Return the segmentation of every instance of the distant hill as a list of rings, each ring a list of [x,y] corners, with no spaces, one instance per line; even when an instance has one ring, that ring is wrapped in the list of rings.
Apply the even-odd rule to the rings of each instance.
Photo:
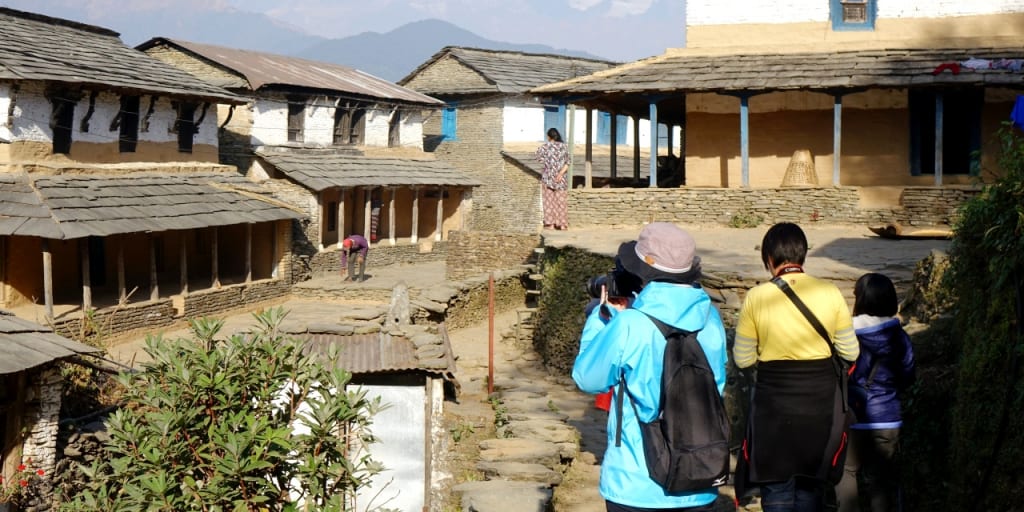
[[[445,21],[433,19],[409,23],[386,33],[368,32],[343,38],[325,40],[293,54],[304,58],[349,66],[393,82],[401,79],[445,46],[465,46],[496,50],[509,50],[533,53],[550,53],[597,59],[603,58],[585,52],[565,50],[538,44],[516,44],[489,40]]]

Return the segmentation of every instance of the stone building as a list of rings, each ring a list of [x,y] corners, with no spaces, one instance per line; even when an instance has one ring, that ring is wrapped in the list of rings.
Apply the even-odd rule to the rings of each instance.
[[[219,110],[221,161],[236,165],[252,178],[274,190],[275,196],[304,211],[309,221],[295,224],[295,251],[310,259],[310,269],[324,269],[337,262],[337,249],[348,234],[361,234],[376,245],[375,260],[394,246],[447,241],[447,231],[464,227],[472,205],[472,189],[478,182],[423,151],[423,119],[444,106],[441,101],[345,66],[296,58],[156,37],[142,44],[138,48],[213,85],[224,87],[246,98],[242,106],[227,105]]]
[[[611,68],[615,62],[554,55],[455,47],[445,47],[397,83],[443,100],[446,104],[442,115],[429,118],[424,129],[428,146],[435,154],[483,183],[474,195],[474,214],[470,227],[477,230],[535,232],[540,230],[542,219],[539,179],[533,168],[519,164],[518,159],[533,160],[532,152],[544,139],[548,128],[558,128],[566,141],[583,141],[584,126],[596,124],[598,129],[592,132],[591,141],[614,145],[642,137],[647,141],[649,132],[639,130],[625,118],[596,111],[581,111],[573,115],[562,99],[543,103],[539,97],[527,92],[534,87]]]
[[[237,96],[124,45],[116,33],[99,27],[8,9],[0,11],[0,160],[0,305],[23,317],[53,323],[59,332],[81,333],[103,327],[106,334],[170,324],[182,315],[196,316],[287,294],[291,257],[289,223],[304,214],[269,197],[229,166],[218,163],[217,106],[243,103]]]

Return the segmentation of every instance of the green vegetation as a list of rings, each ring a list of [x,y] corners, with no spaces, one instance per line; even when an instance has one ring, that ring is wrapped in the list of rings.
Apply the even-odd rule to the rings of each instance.
[[[168,341],[158,337],[148,338],[146,351],[154,361],[141,372],[117,377],[125,389],[125,406],[108,418],[107,456],[88,467],[80,467],[87,489],[64,489],[63,510],[161,510],[174,511],[207,510],[288,511],[306,509],[333,511],[350,510],[354,493],[383,468],[368,455],[366,448],[375,440],[368,428],[374,414],[382,408],[379,400],[368,400],[362,391],[345,389],[352,375],[336,367],[337,351],[324,356],[304,354],[302,342],[282,335],[277,330],[286,313],[279,308],[254,315],[257,325],[246,336],[218,337],[222,320],[201,319],[191,322],[194,338]]]
[[[761,225],[764,221],[764,217],[758,214],[748,211],[738,212],[731,217],[727,226],[734,228],[752,228]],[[819,219],[816,218],[811,218],[815,221]]]

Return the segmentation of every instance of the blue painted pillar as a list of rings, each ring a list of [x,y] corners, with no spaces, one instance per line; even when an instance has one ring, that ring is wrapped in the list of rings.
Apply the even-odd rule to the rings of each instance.
[[[833,142],[833,179],[832,177],[833,186],[841,186],[840,175],[841,145],[842,121],[842,95],[838,93],[834,95],[834,119]]]
[[[935,96],[935,139],[934,174],[935,186],[941,186],[943,182],[943,135],[944,129],[943,125],[944,111],[944,96],[942,92],[937,92]]]
[[[740,98],[740,133],[741,155],[741,186],[748,189],[750,185],[749,166],[749,96],[743,94]]]
[[[652,99],[649,104],[650,135],[649,176],[649,188],[657,188],[657,167],[658,145],[658,113],[656,100]]]

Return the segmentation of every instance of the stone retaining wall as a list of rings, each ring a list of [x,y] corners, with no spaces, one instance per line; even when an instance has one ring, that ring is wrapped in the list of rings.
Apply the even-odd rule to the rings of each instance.
[[[516,268],[529,262],[533,255],[533,250],[540,245],[540,236],[531,234],[476,231],[450,231],[449,236],[449,246],[446,268],[446,279],[456,280],[492,271]]]
[[[290,291],[290,286],[286,281],[278,279],[256,281],[248,284],[231,285],[218,289],[201,290],[185,297],[184,318],[193,318],[216,315],[244,306],[268,301],[288,295]]]
[[[155,301],[148,301],[137,303],[131,303],[122,308],[117,307],[94,311],[91,319],[87,321],[82,318],[72,318],[56,321],[54,327],[56,333],[75,340],[83,341],[92,336],[112,336],[142,329],[154,329],[171,325],[176,320],[177,314],[171,298],[163,298]]]
[[[422,241],[417,244],[406,244],[391,246],[386,240],[372,245],[367,255],[367,268],[379,267],[400,264],[423,263],[435,261],[444,261],[448,253],[449,241]],[[337,274],[340,269],[340,252],[334,247],[312,255],[308,261],[308,265],[305,270],[307,279],[311,277]]]
[[[728,224],[738,220],[760,218],[760,225],[788,221],[801,223],[816,222],[831,224],[872,224],[895,223],[907,225],[952,224],[956,207],[980,191],[976,187],[906,187],[901,195],[899,208],[861,208],[859,187],[817,187],[758,189],[698,188],[653,189],[575,189],[569,194],[570,225],[579,227],[610,225],[634,225],[642,222],[663,221],[691,224]]]

